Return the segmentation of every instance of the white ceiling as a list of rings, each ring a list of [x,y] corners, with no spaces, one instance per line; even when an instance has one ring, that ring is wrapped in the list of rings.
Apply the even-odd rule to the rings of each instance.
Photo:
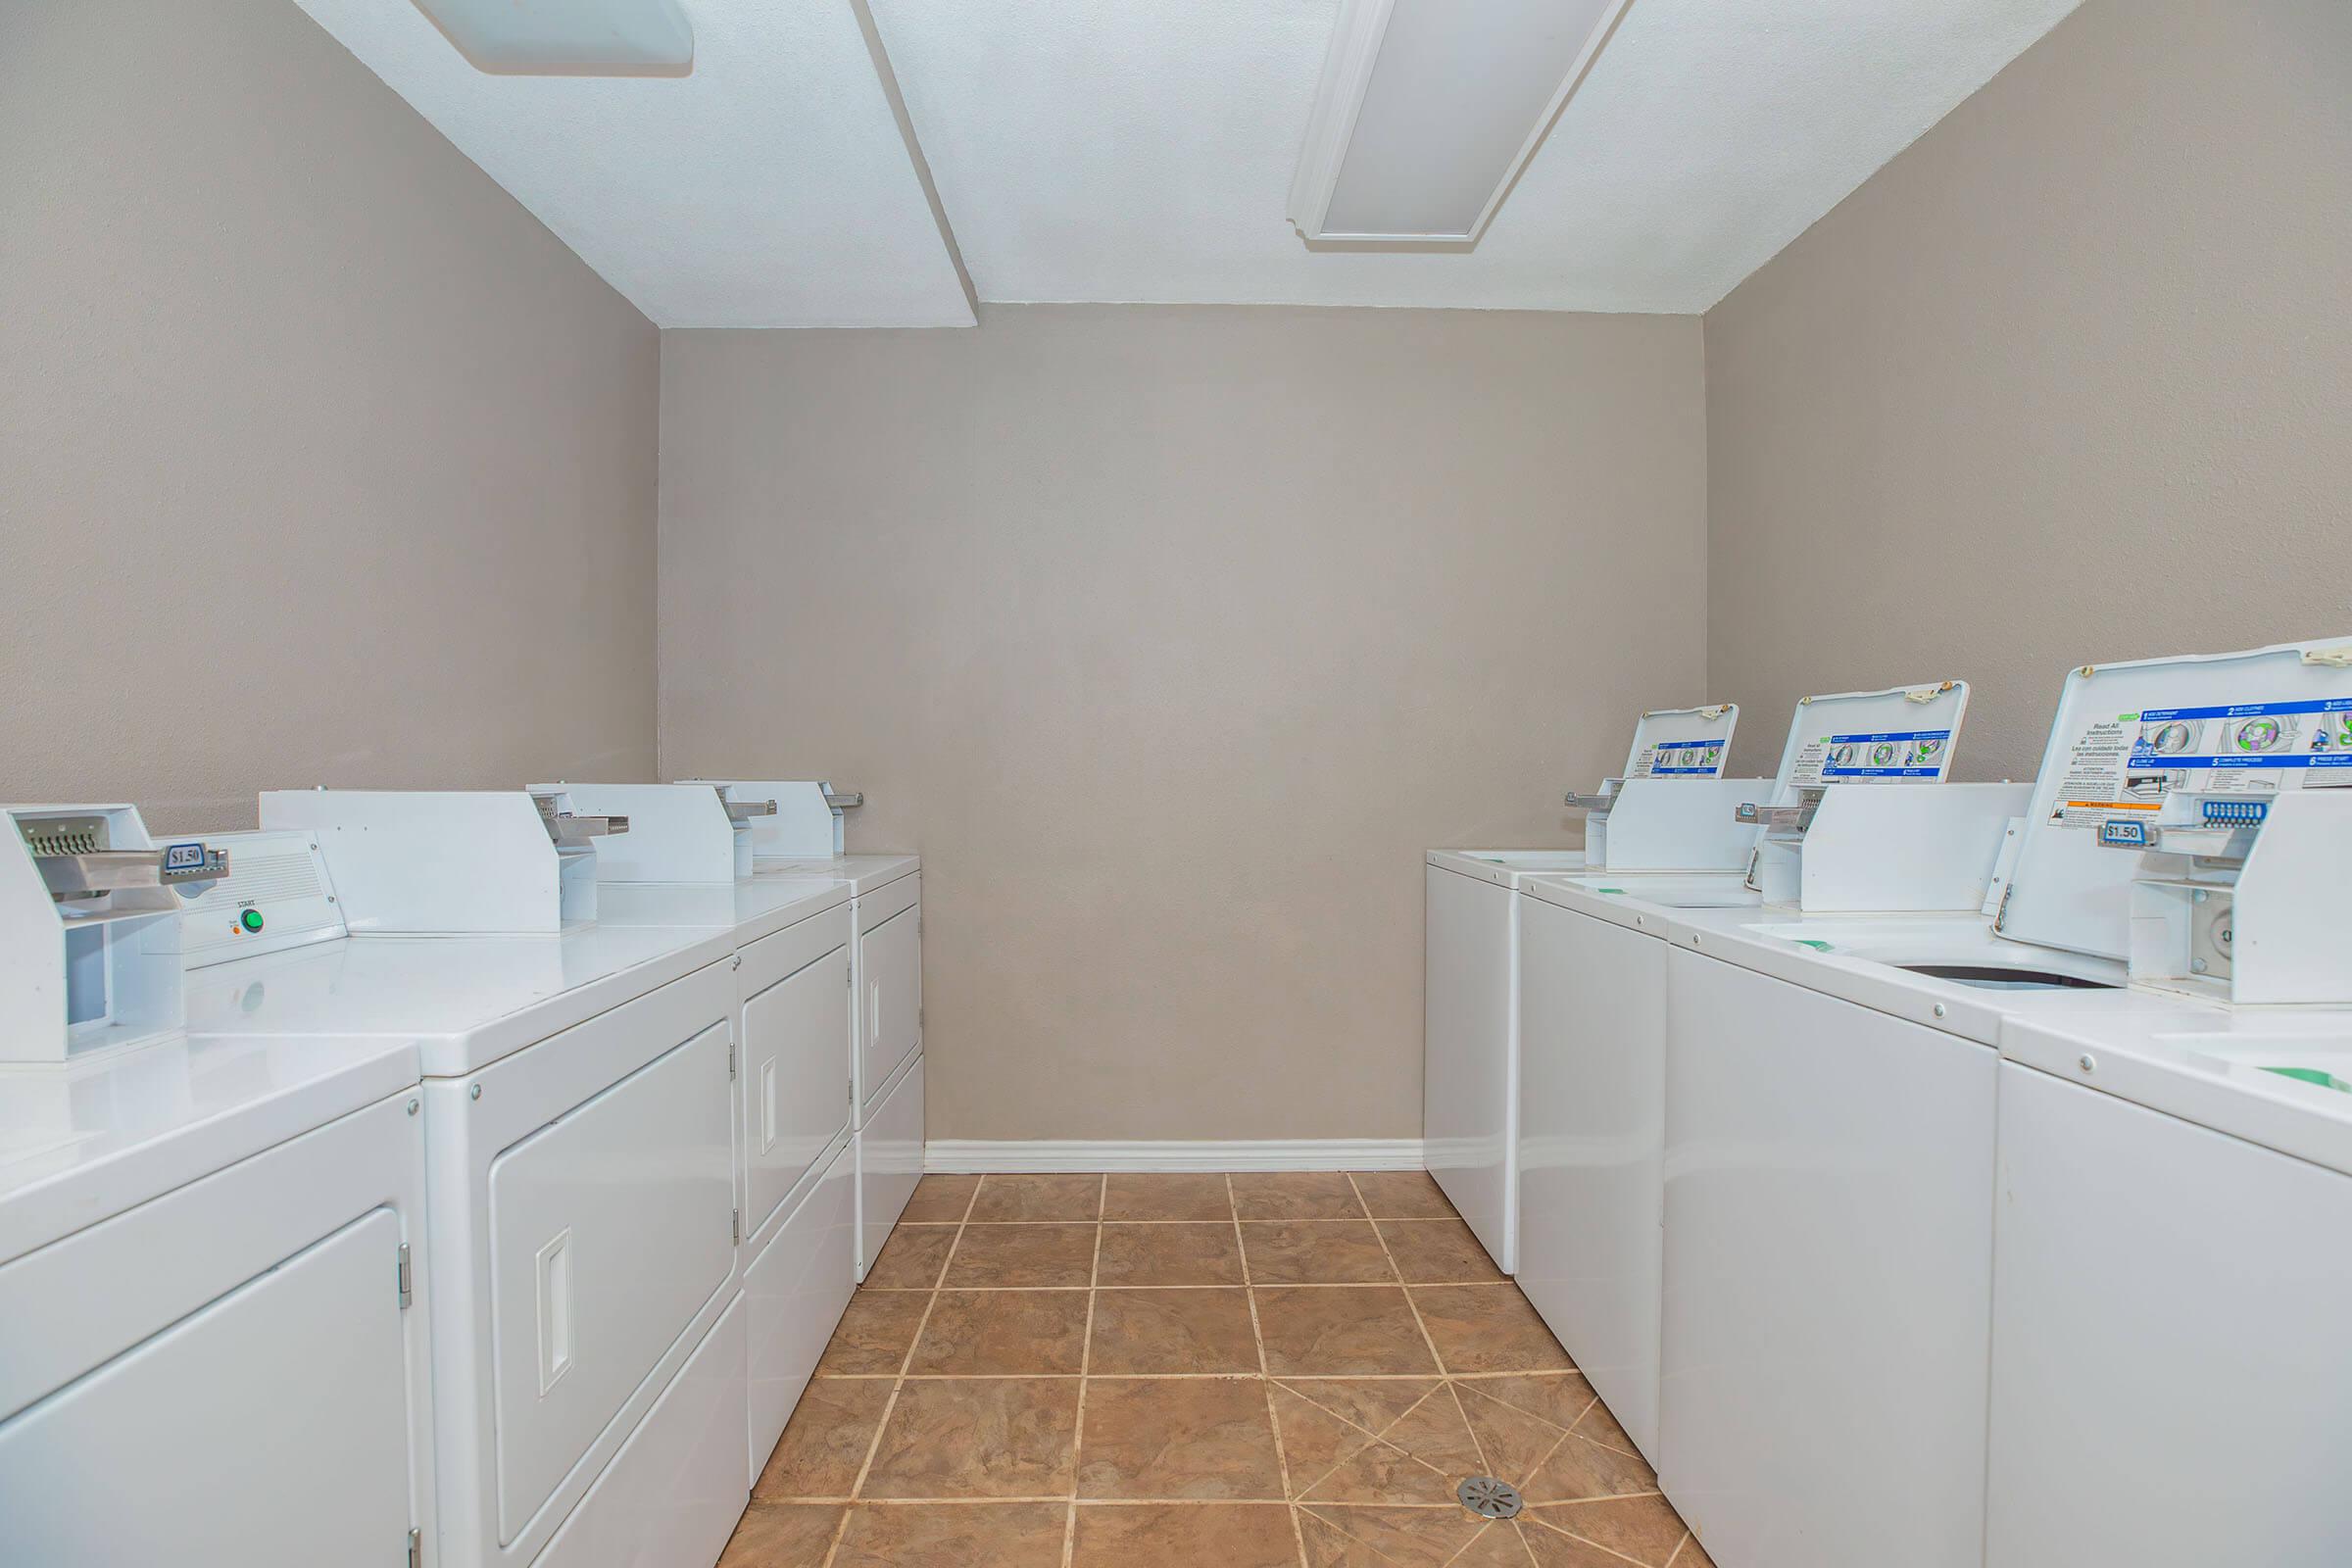
[[[1637,0],[1474,252],[1430,254],[1309,251],[1282,217],[1339,0],[870,0],[915,129],[980,299],[991,301],[1220,302],[1703,312],[2073,9],[2074,0]],[[497,78],[472,72],[413,6],[393,0],[299,0],[312,14],[661,325],[966,324],[973,319],[847,0],[684,0],[697,31],[697,68],[686,79]]]

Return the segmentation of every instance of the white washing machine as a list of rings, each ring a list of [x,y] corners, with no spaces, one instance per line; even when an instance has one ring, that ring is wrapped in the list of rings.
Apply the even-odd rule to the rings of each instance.
[[[1659,1322],[1665,1118],[1665,944],[1668,911],[1711,910],[1726,925],[1752,918],[1762,897],[1741,870],[1699,875],[1610,871],[1525,879],[1518,894],[1523,1078],[1517,1145],[1522,1197],[1517,1276],[1521,1287],[1640,1448],[1658,1453]],[[1804,821],[1826,814],[1817,849],[1821,860],[1874,862],[1873,830],[1889,812],[1950,815],[1973,788],[1941,785],[1965,712],[1966,685],[1940,681],[1930,686],[1810,697],[1797,704],[1776,779],[1748,786],[1746,805],[1810,797]],[[1761,823],[1719,802],[1716,815],[1693,828],[1709,835],[1735,827],[1742,866],[1751,861]],[[1900,892],[1875,883],[1863,892],[1888,899],[1937,896],[1918,886]],[[1843,890],[1840,878],[1823,878],[1814,891],[1826,897]],[[1887,783],[1939,784],[1936,790],[1887,789]],[[1879,744],[1898,748],[1884,760],[1868,755]],[[1984,896],[1981,871],[1969,902]],[[1848,810],[1843,796],[1868,797]]]
[[[862,805],[862,795],[842,792],[820,781],[712,780],[731,803],[774,803],[776,810],[752,821],[757,879],[841,879],[852,889],[856,1122],[853,1141],[858,1172],[858,1277],[861,1281],[914,1191],[922,1170],[925,1131],[923,1040],[921,869],[918,856],[895,854],[846,855],[844,813]]]
[[[1515,890],[1528,875],[1581,871],[1588,863],[1585,849],[1554,850],[1432,850],[1425,868],[1425,1045],[1424,1159],[1428,1169],[1501,1271],[1516,1270],[1519,1040],[1518,1008],[1519,918]],[[1588,834],[1595,838],[1621,789],[1632,780],[1719,781],[1737,722],[1736,705],[1644,712],[1639,719],[1623,776],[1605,781],[1598,795],[1567,798],[1589,809]],[[1710,828],[1725,869],[1744,851],[1710,794],[1693,814]],[[1694,858],[1707,853],[1694,832],[1676,844],[1674,853]]]
[[[2137,819],[2175,785],[2133,759],[2138,713],[2161,697],[2189,701],[2326,700],[2346,690],[2343,668],[2296,647],[2219,658],[2088,667],[2070,674],[2010,870],[1990,901],[1999,934],[1966,920],[1764,919],[1742,929],[1671,927],[1667,976],[1667,1127],[1660,1482],[1715,1558],[1744,1568],[1907,1562],[1961,1565],[1987,1561],[1984,1523],[1998,1042],[2010,1024],[2131,1029],[2143,1019],[2195,1030],[2217,1018],[2213,998],[2126,980],[2132,931],[2132,857],[2098,848],[2110,818]],[[2256,781],[2233,762],[2232,787]]]
[[[181,917],[189,945],[306,937],[286,951],[191,969],[184,984],[190,1035],[394,1037],[414,1041],[421,1067],[440,1563],[448,1564],[625,1562],[710,1568],[746,1501],[747,1341],[737,1274],[734,1099],[734,928],[585,924],[597,901],[593,839],[612,827],[522,792],[318,792],[265,794],[260,835],[226,837],[238,869]]]
[[[711,785],[571,785],[564,788],[576,810],[627,816],[630,832],[599,847],[599,924],[606,927],[731,926],[734,932],[736,1182],[749,1379],[747,1462],[753,1481],[764,1465],[855,1288],[857,1259],[853,999],[854,881],[843,876],[753,877],[752,825],[773,808],[766,801],[729,806]]]
[[[130,807],[12,808],[0,851],[0,989],[23,1010],[0,1037],[0,1561],[29,1564],[172,1562],[199,1568],[287,1568],[318,1563],[431,1561],[435,1530],[418,1056],[413,1041],[186,1036],[179,1027],[176,887],[225,871],[216,845],[154,846]]]

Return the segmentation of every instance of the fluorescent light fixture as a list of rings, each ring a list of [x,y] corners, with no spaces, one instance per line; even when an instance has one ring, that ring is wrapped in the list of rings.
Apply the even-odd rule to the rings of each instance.
[[[504,74],[683,75],[691,73],[694,55],[693,28],[676,0],[414,0],[417,6],[468,62],[483,73]]]
[[[1307,241],[1467,246],[1475,242],[1609,35],[1629,0],[1343,0],[1290,200],[1289,218]]]

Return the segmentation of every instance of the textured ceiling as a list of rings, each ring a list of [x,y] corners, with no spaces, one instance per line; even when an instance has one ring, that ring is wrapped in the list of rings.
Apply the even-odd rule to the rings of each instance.
[[[1282,216],[1339,0],[870,0],[961,254],[982,300],[1298,303],[1692,313],[1704,311],[2074,8],[2061,0],[1638,0],[1474,252],[1428,254],[1309,251]],[[847,0],[685,0],[698,33],[696,73],[680,80],[485,77],[466,65],[413,6],[393,0],[303,0],[299,2],[661,325],[960,324],[972,319]]]
[[[297,0],[310,14],[660,326],[968,325],[973,318],[847,0],[685,0],[696,30],[696,69],[683,79],[494,76],[475,72],[409,0]]]

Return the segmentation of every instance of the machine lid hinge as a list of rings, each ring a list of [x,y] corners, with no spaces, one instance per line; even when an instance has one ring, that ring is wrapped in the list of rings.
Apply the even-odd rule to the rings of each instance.
[[[404,1243],[398,1247],[397,1263],[397,1291],[399,1307],[405,1309],[411,1306],[413,1301],[413,1268],[411,1245]]]
[[[727,1055],[728,1074],[731,1080],[737,1077],[737,1063],[736,1047],[733,1041],[729,1041]]]
[[[1996,934],[2004,931],[2006,912],[2017,886],[2013,877],[2004,887],[1994,912],[1990,927]]]
[[[731,1210],[731,1244],[740,1245],[741,1241],[740,1218],[740,1207]]]
[[[406,1545],[406,1568],[420,1568],[421,1558],[421,1537],[420,1528],[412,1527],[407,1531]]]

